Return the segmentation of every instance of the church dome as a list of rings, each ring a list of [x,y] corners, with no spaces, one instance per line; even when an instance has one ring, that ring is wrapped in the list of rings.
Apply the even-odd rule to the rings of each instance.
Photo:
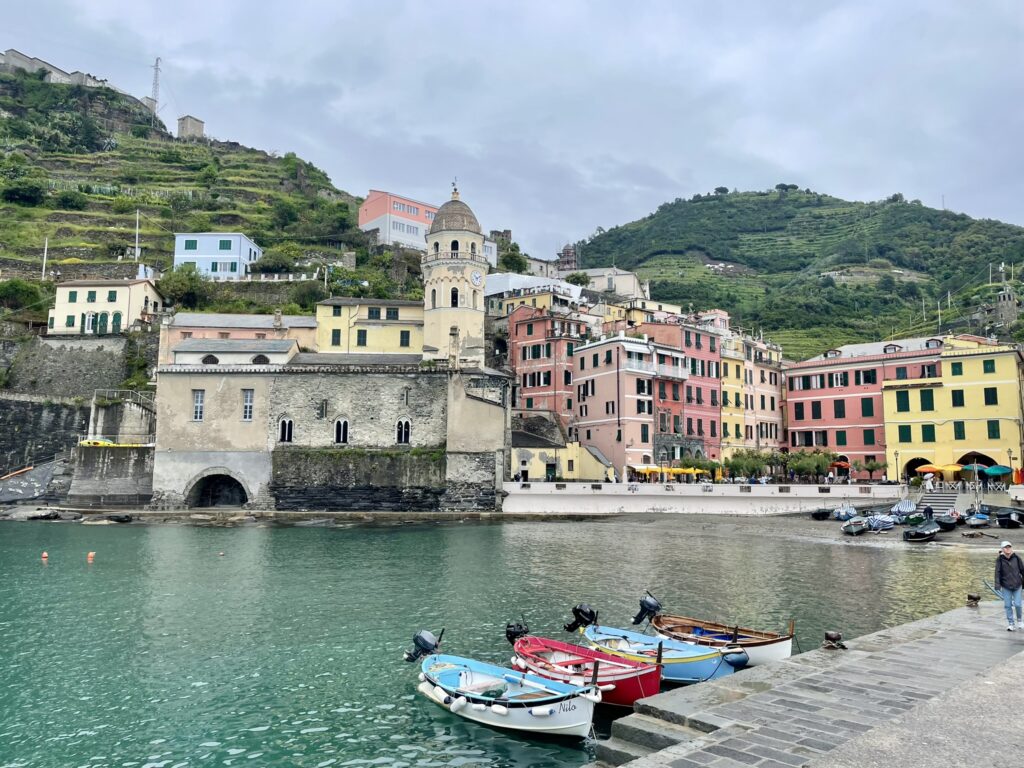
[[[469,206],[460,200],[458,190],[454,189],[452,195],[452,199],[444,203],[436,213],[429,231],[429,235],[445,231],[467,231],[482,234],[479,223]]]

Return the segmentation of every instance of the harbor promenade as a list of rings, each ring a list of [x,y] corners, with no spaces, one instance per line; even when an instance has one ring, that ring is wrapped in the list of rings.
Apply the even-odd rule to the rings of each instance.
[[[597,743],[598,766],[626,765],[630,768],[735,768],[739,766],[837,768],[881,766],[1015,766],[1021,764],[1024,735],[1018,720],[1024,704],[1024,632],[1007,633],[1001,603],[986,601],[976,608],[966,607],[847,641],[848,650],[814,650],[765,667],[753,668],[719,680],[663,693],[637,703],[635,713],[613,722],[610,739]]]

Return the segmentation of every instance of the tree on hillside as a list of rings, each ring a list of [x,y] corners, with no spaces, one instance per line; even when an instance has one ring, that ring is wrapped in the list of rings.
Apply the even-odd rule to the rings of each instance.
[[[255,272],[268,273],[286,273],[294,271],[296,258],[295,251],[300,249],[296,246],[283,245],[268,249],[258,261],[251,265],[250,269]]]
[[[45,301],[39,287],[32,283],[19,279],[14,279],[0,282],[0,307],[11,310],[16,310],[28,307],[33,307]]]
[[[159,279],[157,285],[159,290],[168,302],[175,306],[193,309],[205,303],[209,297],[209,283],[197,270],[193,264],[186,264],[176,268]]]
[[[587,287],[590,283],[590,277],[584,272],[574,272],[564,277],[565,281],[578,286]]]
[[[519,245],[515,242],[509,242],[498,257],[498,266],[505,271],[514,273],[525,274],[529,272],[529,265],[526,255],[521,253]]]
[[[27,206],[36,206],[42,203],[46,193],[45,188],[41,182],[33,179],[17,179],[7,184],[0,195],[4,201]]]
[[[724,186],[716,187],[714,191],[716,195],[725,195],[729,193],[729,188]]]

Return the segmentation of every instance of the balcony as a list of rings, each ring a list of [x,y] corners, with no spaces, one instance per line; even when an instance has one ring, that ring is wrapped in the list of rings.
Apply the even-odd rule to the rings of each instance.
[[[429,251],[422,256],[421,264],[436,261],[451,260],[468,262],[473,261],[480,263],[486,263],[486,258],[483,253],[472,253],[468,251],[449,251],[429,252]]]

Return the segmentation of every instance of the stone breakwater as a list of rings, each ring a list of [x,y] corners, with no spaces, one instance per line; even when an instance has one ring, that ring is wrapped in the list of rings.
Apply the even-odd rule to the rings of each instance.
[[[597,743],[598,765],[637,768],[696,768],[700,766],[779,766],[902,765],[1005,765],[1007,743],[1016,742],[1014,758],[1019,758],[1021,736],[1015,719],[990,719],[991,710],[978,710],[978,722],[956,702],[967,696],[983,701],[1008,696],[1024,704],[1024,632],[1006,633],[1001,603],[989,601],[976,608],[963,608],[847,641],[848,650],[817,650],[710,682],[664,693],[637,702],[635,713],[612,723],[611,738]],[[962,737],[961,751],[973,758],[965,762],[948,761],[941,741],[958,732]],[[915,728],[915,721],[932,722],[936,705],[944,709],[946,732]],[[889,739],[886,734],[893,726],[925,738]],[[984,720],[985,736],[977,727]]]

